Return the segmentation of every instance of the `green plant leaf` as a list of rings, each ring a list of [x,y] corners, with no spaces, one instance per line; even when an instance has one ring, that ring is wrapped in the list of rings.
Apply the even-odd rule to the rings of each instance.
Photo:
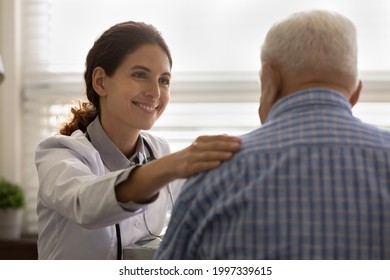
[[[25,195],[23,189],[19,186],[18,185],[8,181],[4,179],[0,179],[0,208],[4,209],[9,208],[21,208],[25,206]]]

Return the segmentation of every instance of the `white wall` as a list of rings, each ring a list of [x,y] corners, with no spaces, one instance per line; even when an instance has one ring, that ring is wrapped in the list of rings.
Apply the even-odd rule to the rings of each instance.
[[[2,4],[3,0],[0,0],[0,20],[1,18],[0,25],[0,54],[2,54],[3,44],[3,11]],[[0,114],[0,147],[4,146],[3,145],[3,130],[1,125],[2,121],[2,114]],[[2,171],[2,154],[0,151],[0,177],[3,175],[1,169]],[[2,88],[0,84],[0,108],[2,108]]]
[[[20,104],[21,92],[21,79],[20,62],[21,58],[20,51],[20,9],[18,8],[21,0],[0,0],[0,50],[3,60],[5,71],[5,78],[3,83],[0,87],[0,166],[0,176],[4,177],[20,184],[21,178],[20,162],[21,158],[20,142],[21,138],[21,108]]]

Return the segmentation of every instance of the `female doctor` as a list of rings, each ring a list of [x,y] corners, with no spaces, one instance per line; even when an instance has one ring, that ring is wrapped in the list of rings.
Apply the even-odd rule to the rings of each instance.
[[[186,178],[198,172],[214,168],[230,158],[239,148],[239,138],[225,135],[201,136],[191,145],[183,150],[171,154],[167,142],[144,131],[150,129],[163,112],[169,100],[172,61],[169,49],[161,35],[153,26],[137,22],[124,22],[111,27],[98,38],[87,56],[84,76],[88,101],[81,104],[80,108],[72,108],[73,119],[61,128],[60,134],[49,138],[40,143],[36,151],[36,165],[39,177],[39,185],[37,210],[38,216],[38,251],[40,259],[121,259],[121,247],[159,236],[166,223],[166,214],[171,208],[179,189],[172,182],[177,179]]]

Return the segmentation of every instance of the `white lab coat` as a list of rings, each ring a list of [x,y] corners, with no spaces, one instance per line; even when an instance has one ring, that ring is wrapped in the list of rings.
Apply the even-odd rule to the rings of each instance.
[[[39,259],[117,259],[117,244],[115,224],[120,222],[123,247],[151,237],[145,226],[143,210],[151,233],[160,234],[166,223],[166,213],[171,210],[172,204],[168,191],[168,186],[161,190],[157,199],[148,205],[141,205],[131,202],[126,205],[126,210],[119,205],[115,197],[114,186],[125,180],[134,168],[110,172],[102,161],[99,153],[82,132],[78,130],[70,136],[54,136],[43,141],[36,150],[36,165],[39,177],[39,188],[37,201],[38,227],[39,234],[38,245]],[[156,159],[170,152],[166,141],[142,131],[142,136],[146,139],[153,151]],[[176,181],[171,189],[175,198],[178,194],[182,181]]]

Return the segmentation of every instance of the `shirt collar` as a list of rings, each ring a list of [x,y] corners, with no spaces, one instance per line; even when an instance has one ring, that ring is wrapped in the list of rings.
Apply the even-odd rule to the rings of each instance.
[[[336,91],[330,89],[324,88],[312,88],[293,93],[277,101],[271,110],[267,118],[266,122],[273,120],[277,118],[288,111],[298,111],[317,110],[319,105],[321,108],[326,107],[335,107],[344,112],[352,116],[352,108],[350,103],[346,97],[342,94]]]
[[[98,115],[93,122],[91,122],[87,128],[87,132],[89,137],[92,144],[99,153],[102,160],[106,166],[110,171],[114,171],[127,168],[136,164],[143,163],[146,158],[145,148],[142,139],[139,135],[136,146],[135,153],[128,159],[115,145],[111,140],[104,130],[100,122]]]

